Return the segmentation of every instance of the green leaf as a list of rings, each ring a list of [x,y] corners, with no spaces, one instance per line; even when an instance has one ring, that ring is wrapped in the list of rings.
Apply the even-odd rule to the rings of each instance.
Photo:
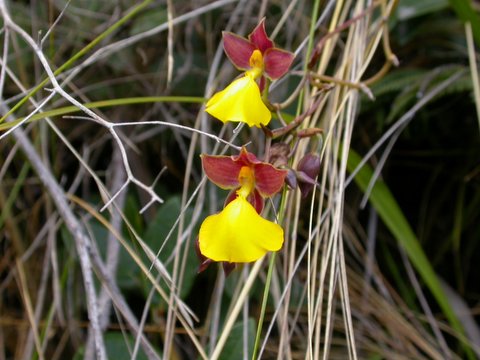
[[[404,113],[409,106],[417,100],[418,85],[414,83],[406,86],[404,90],[397,95],[391,104],[390,111],[385,119],[385,123],[388,124],[390,123],[400,115],[398,114]]]
[[[147,11],[135,18],[133,22],[132,26],[130,30],[130,35],[135,35],[140,33],[151,29],[164,23],[168,20],[166,8],[154,8]]]
[[[137,197],[131,194],[127,194],[126,200],[124,208],[124,213],[129,223],[137,233],[141,234],[144,233],[144,220],[142,214],[139,213],[139,208],[141,208]],[[129,230],[126,227],[127,233]]]
[[[438,100],[442,97],[456,93],[469,92],[473,89],[471,79],[466,67],[454,65],[437,69],[427,72],[419,72],[417,77],[408,78],[403,84],[403,89],[395,98],[390,107],[390,111],[385,120],[387,124],[391,122],[395,119],[421,97],[432,88],[461,70],[466,73],[452,84],[440,92],[435,95],[434,100]],[[402,88],[398,88],[400,91]]]
[[[119,260],[115,275],[119,287],[123,289],[133,289],[139,285],[140,273],[140,269],[133,259],[127,252],[124,247],[120,245],[119,254]],[[95,219],[91,219],[88,224],[89,228],[89,232],[98,247],[98,249],[103,259],[107,259],[107,253],[109,232],[107,228]],[[96,287],[100,287],[99,282]],[[116,238],[114,241],[118,241]]]
[[[456,316],[442,288],[434,270],[409,224],[392,194],[384,182],[378,178],[371,191],[369,199],[379,216],[398,242],[399,242],[406,252],[410,260],[433,295],[452,327],[460,334],[464,335],[464,330],[459,320]],[[372,170],[368,165],[364,165],[355,177],[355,181],[360,188],[365,191],[373,174]],[[360,156],[350,148],[347,164],[348,171],[353,172],[359,164],[361,160]],[[465,343],[464,348],[469,358],[474,358],[470,348]]]
[[[470,0],[449,0],[450,5],[454,10],[461,21],[465,23],[469,22],[471,24],[474,37],[476,42],[479,47],[480,45],[480,17],[476,11],[472,7]]]
[[[134,348],[135,343],[135,339],[132,335],[128,334],[123,334],[120,332],[115,332],[107,332],[104,337],[104,341],[108,359],[123,360],[129,360],[132,358],[131,355]],[[73,358],[73,360],[78,360],[83,359],[85,350],[84,345],[78,349]],[[140,347],[135,358],[137,360],[148,360],[148,356],[144,352],[141,347]]]
[[[82,105],[89,109],[96,109],[108,107],[125,106],[135,104],[141,104],[157,102],[168,102],[203,103],[205,99],[198,97],[174,96],[155,96],[153,97],[148,96],[142,97],[119,98],[107,100],[97,101],[89,103],[85,103]],[[36,114],[31,117],[28,122],[32,122],[49,117],[60,116],[81,111],[78,107],[72,105],[42,112],[43,113]],[[21,117],[13,121],[5,123],[4,124],[0,118],[0,131],[6,130],[18,124],[25,119]]]
[[[418,79],[424,75],[426,71],[418,69],[399,69],[393,71],[377,82],[370,87],[375,97],[378,97],[390,92],[397,92],[402,90],[406,87],[414,83],[418,82]]]
[[[233,327],[230,335],[218,360],[242,360],[245,358],[244,353],[244,322],[239,322],[233,326]],[[247,333],[248,351],[247,358],[251,358],[253,351],[253,347],[255,339],[255,321],[250,318],[247,322]]]
[[[4,201],[2,210],[0,208],[0,229],[2,229],[4,225],[6,219],[11,216],[11,209],[14,205],[18,195],[21,190],[24,183],[27,175],[29,171],[30,167],[29,163],[25,163],[22,167],[20,173],[16,179],[14,185],[9,191],[8,198]],[[3,188],[2,191],[3,193]]]
[[[403,0],[399,2],[399,4],[396,13],[397,18],[402,21],[405,20],[436,12],[444,9],[448,7],[448,0],[424,0],[420,1],[416,0]]]
[[[131,354],[134,348],[135,340],[130,334],[125,336],[119,332],[109,332],[104,337],[107,354],[109,359],[124,360],[131,360]],[[141,348],[140,348],[137,355],[135,359],[140,360],[147,360],[148,358]]]

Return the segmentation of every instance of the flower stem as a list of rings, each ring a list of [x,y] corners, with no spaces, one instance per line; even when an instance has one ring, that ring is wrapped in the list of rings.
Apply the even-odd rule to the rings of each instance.
[[[255,360],[257,355],[260,343],[261,335],[266,308],[271,281],[276,257],[276,251],[271,254],[267,276],[263,296],[261,309],[258,321],[256,336],[251,360]],[[282,195],[278,217],[278,222],[280,225],[283,221],[283,215],[285,214],[287,194],[287,190],[284,188]]]
[[[265,315],[266,305],[267,305],[269,292],[274,265],[275,264],[276,252],[273,252],[270,258],[268,271],[263,296],[260,315],[258,321],[256,336],[252,356],[252,360],[255,360],[257,355],[259,345],[260,345],[261,334]]]
[[[276,253],[273,253],[270,259],[263,297],[261,311],[259,317],[255,341],[251,360],[256,359],[260,342],[261,335],[268,297],[272,276],[275,263]],[[320,0],[315,0],[313,7],[313,9],[309,34],[309,42],[308,42],[306,59],[308,59],[313,49],[313,43],[315,28],[315,23],[318,15],[320,4]],[[285,212],[286,206],[287,191],[284,189],[282,196],[278,217],[278,223],[282,223]],[[304,93],[302,90],[299,95],[299,99],[297,109],[297,116],[301,114],[302,102]],[[268,95],[268,84],[266,84],[266,90],[264,90],[264,95]],[[309,64],[305,63],[304,70],[306,72]]]

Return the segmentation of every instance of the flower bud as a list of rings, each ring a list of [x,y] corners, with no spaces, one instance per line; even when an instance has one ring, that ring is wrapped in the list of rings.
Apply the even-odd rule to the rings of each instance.
[[[317,154],[309,153],[304,156],[299,162],[297,166],[297,178],[299,187],[303,198],[306,198],[316,184],[315,180],[319,173],[320,169],[320,158]]]
[[[285,180],[286,183],[290,188],[295,189],[298,185],[296,171],[289,169],[286,177]]]

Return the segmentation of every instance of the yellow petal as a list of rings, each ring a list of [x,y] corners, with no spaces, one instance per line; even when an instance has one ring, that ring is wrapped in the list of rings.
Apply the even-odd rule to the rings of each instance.
[[[200,252],[206,257],[215,261],[220,261],[235,262],[239,263],[256,261],[262,257],[269,251],[277,251],[283,246],[283,230],[280,226],[261,217],[250,203],[244,198],[239,196],[225,207],[219,214],[208,216],[202,224],[199,233],[199,244]]]
[[[247,74],[233,82],[223,90],[214,94],[207,103],[205,111],[225,123],[227,121],[247,123],[250,127],[255,126],[260,127],[261,124],[266,125],[271,121],[271,113],[262,100],[259,88],[257,84],[250,75]]]

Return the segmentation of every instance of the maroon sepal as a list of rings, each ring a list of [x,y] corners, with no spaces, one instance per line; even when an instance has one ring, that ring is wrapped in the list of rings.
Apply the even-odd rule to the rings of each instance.
[[[224,50],[227,56],[234,65],[240,70],[245,71],[251,68],[250,61],[252,55],[255,50],[259,50],[263,57],[264,73],[269,79],[274,80],[279,78],[286,74],[293,62],[295,55],[288,51],[277,48],[272,40],[267,36],[265,28],[265,18],[263,18],[248,37],[247,39],[233,33],[224,31],[222,34]],[[265,77],[262,75],[259,82],[260,91],[263,92],[265,85]]]
[[[224,274],[225,274],[225,277],[229,277],[228,276],[236,267],[236,263],[224,262],[222,262]]]
[[[299,162],[297,168],[297,175],[298,185],[302,194],[302,198],[306,198],[316,184],[315,180],[319,173],[320,169],[320,157],[313,153],[309,153],[304,156]]]
[[[293,62],[294,58],[294,54],[290,52],[276,48],[271,48],[266,51],[264,55],[264,67],[266,75],[271,79],[274,80],[279,78],[286,74]]]
[[[250,58],[254,50],[256,50],[256,46],[248,40],[240,36],[233,33],[224,31],[222,33],[224,50],[227,56],[234,65],[236,67],[240,70],[248,70],[250,67]]]
[[[316,182],[314,179],[310,178],[310,176],[305,173],[301,171],[297,171],[297,178],[298,186],[301,192],[302,196],[302,198],[306,198],[313,189],[316,184]]]
[[[263,18],[260,22],[255,28],[249,35],[248,38],[250,42],[254,44],[256,48],[260,50],[263,54],[266,50],[274,47],[274,44],[272,40],[267,36],[265,28],[265,18]]]
[[[232,189],[236,188],[240,185],[238,179],[241,168],[245,166],[252,168],[255,176],[255,189],[259,192],[262,197],[270,197],[280,191],[284,183],[285,178],[287,174],[286,170],[277,169],[271,164],[259,161],[255,155],[247,151],[243,146],[238,156],[216,156],[204,154],[201,155],[203,169],[208,178],[215,184],[223,189]]]
[[[200,252],[198,235],[194,243],[195,252],[200,262],[200,264],[197,270],[197,273],[200,273],[206,270],[211,263],[214,261],[206,257]]]

